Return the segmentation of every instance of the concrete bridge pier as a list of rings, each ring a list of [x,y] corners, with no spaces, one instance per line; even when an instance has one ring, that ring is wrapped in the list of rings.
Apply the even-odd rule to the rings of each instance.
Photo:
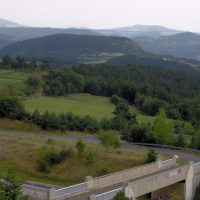
[[[132,200],[135,200],[136,199],[133,191],[131,187],[129,182],[128,182],[125,188],[125,196]]]
[[[193,184],[194,172],[194,168],[193,164],[194,164],[192,160],[189,164],[190,165],[187,177],[185,181],[185,200],[192,200],[193,198]]]

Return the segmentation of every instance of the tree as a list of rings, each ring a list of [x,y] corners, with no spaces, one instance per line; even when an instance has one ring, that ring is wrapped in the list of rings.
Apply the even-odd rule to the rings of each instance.
[[[12,63],[13,65],[13,60],[12,59],[9,55],[5,55],[2,59],[1,66],[3,68],[11,68]]]
[[[51,68],[50,64],[48,60],[42,60],[42,62],[40,66],[42,70],[47,70]]]
[[[115,148],[119,148],[121,144],[120,145],[120,141],[117,135],[113,132],[109,131],[104,131],[106,132],[100,132],[99,134],[99,138],[100,140],[102,145],[108,149],[110,147]]]
[[[33,76],[27,78],[29,79],[27,79],[26,83],[28,87],[29,94],[34,94],[39,90],[40,86],[40,79],[36,77],[31,77]]]
[[[156,117],[154,124],[153,136],[156,142],[156,143],[161,144],[170,144],[171,142],[172,137],[171,134],[171,128],[167,120],[166,116],[165,111],[164,109],[160,109],[159,112]]]
[[[185,138],[183,134],[184,133],[180,133],[177,137],[175,144],[176,146],[181,147],[185,147],[186,143]]]
[[[114,128],[117,130],[121,130],[125,128],[133,126],[136,122],[136,117],[135,115],[130,113],[129,110],[129,105],[126,103],[120,103],[116,105],[114,112],[114,119],[113,117],[114,124]]]
[[[123,192],[118,192],[114,198],[112,199],[115,200],[129,200],[129,198],[125,196],[125,193]]]
[[[85,145],[83,141],[81,140],[83,139],[79,139],[76,144],[76,150],[77,150],[79,155],[82,155],[84,151],[85,147]]]
[[[0,184],[0,200],[27,200],[28,198],[27,196],[23,196],[21,192],[21,187],[19,182],[16,177],[14,172],[10,170],[9,170],[6,176],[4,177],[3,178],[4,181],[1,181]]]

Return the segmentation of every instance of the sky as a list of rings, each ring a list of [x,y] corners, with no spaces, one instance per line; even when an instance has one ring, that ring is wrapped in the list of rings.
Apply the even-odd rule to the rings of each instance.
[[[24,25],[40,27],[85,27],[101,29],[102,28],[110,28],[128,26],[137,24],[150,25],[161,25],[176,29],[196,32],[200,32],[200,0],[0,0],[0,18],[14,21]]]

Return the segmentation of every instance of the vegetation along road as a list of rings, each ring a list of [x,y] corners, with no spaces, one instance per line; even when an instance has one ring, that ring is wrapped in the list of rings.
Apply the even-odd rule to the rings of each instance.
[[[100,142],[99,141],[96,135],[84,134],[76,133],[64,135],[65,134],[45,134],[33,133],[17,131],[2,131],[1,129],[0,134],[0,136],[10,134],[8,135],[16,136],[14,135],[21,136],[27,136],[28,133],[29,137],[40,138],[63,139],[61,140],[71,141],[73,142],[78,140],[80,137],[84,142],[89,143],[97,144]],[[169,156],[178,155],[181,160],[187,163],[187,162],[192,161],[196,162],[200,162],[200,154],[186,151],[180,150],[169,149],[163,148],[156,148],[144,146],[141,146],[130,143],[125,143],[123,146],[126,148],[145,149],[143,150],[150,149],[154,149],[160,154],[165,156]]]

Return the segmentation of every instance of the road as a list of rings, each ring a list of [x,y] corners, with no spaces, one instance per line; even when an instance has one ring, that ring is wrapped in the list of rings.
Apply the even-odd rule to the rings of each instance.
[[[3,135],[9,135],[15,137],[13,136],[23,137],[28,135],[29,137],[40,138],[44,138],[48,139],[49,138],[54,139],[58,139],[75,142],[76,141],[80,138],[86,143],[100,144],[99,143],[99,141],[96,135],[87,134],[73,133],[65,135],[63,134],[57,134],[47,133],[49,134],[41,133],[22,132],[20,131],[4,131],[0,130],[0,136]],[[145,150],[151,149],[155,149],[159,154],[167,156],[171,156],[178,155],[180,159],[184,160],[186,163],[190,161],[199,162],[200,162],[200,156],[197,154],[180,150],[169,149],[163,148],[156,148],[144,146],[141,146],[130,143],[126,143],[122,146],[125,148],[131,148]]]
[[[12,137],[18,136],[16,137],[22,137],[22,138],[28,135],[28,137],[38,138],[45,139],[51,138],[52,139],[59,139],[67,141],[71,141],[75,142],[80,138],[86,143],[98,144],[100,142],[99,141],[96,135],[82,134],[75,133],[66,135],[62,134],[48,134],[42,133],[44,134],[38,133],[23,132],[17,131],[18,132],[8,131],[0,131],[0,139],[2,135],[3,136],[8,135]],[[126,143],[122,145],[125,148],[130,149],[132,148],[142,150],[155,149],[159,154],[167,156],[171,156],[178,155],[180,159],[184,160],[186,163],[192,160],[192,161],[196,162],[200,162],[200,156],[191,152],[187,152],[179,150],[168,149],[162,148],[154,148],[145,146],[141,146],[130,143]],[[93,191],[93,194],[97,195],[117,188],[124,187],[126,183],[122,183],[107,187],[99,190]],[[86,193],[79,196],[73,197],[68,199],[79,200],[86,200],[90,197],[88,196],[92,193]]]

